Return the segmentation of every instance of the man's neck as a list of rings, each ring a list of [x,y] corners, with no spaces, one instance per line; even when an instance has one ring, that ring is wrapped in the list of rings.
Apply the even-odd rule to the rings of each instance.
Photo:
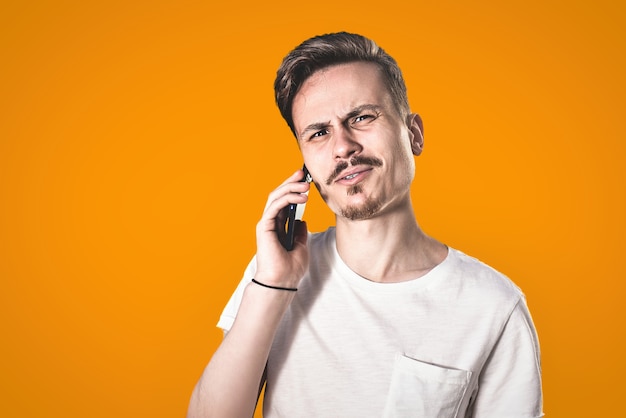
[[[392,213],[378,216],[368,220],[352,221],[342,218],[337,219],[336,233],[337,249],[342,259],[353,271],[369,280],[377,282],[400,282],[419,278],[427,273],[444,260],[447,254],[447,247],[428,236],[420,229],[410,204],[408,208],[397,210]]]

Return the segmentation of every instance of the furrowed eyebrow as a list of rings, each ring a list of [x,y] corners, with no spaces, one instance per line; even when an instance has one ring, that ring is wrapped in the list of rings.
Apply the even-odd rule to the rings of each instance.
[[[300,138],[304,138],[305,134],[306,134],[311,131],[319,131],[325,129],[326,129],[330,126],[330,122],[317,122],[319,123],[314,123],[309,125],[302,130],[299,135]]]
[[[365,111],[370,111],[379,112],[381,108],[380,106],[372,104],[365,104],[356,107],[345,116],[344,120],[348,120],[357,116],[358,116]]]
[[[381,106],[373,104],[364,104],[356,107],[346,114],[343,120],[346,121],[357,116],[365,111],[369,111],[380,112]],[[304,138],[305,134],[311,131],[318,131],[326,129],[330,126],[331,122],[330,121],[326,122],[321,122],[313,123],[309,125],[302,130],[299,135],[300,138]]]

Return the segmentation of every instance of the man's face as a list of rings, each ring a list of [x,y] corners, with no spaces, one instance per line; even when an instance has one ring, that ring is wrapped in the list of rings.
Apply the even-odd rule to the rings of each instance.
[[[383,212],[393,210],[404,204],[410,204],[410,187],[415,171],[413,154],[420,154],[422,143],[420,121],[418,115],[412,115],[403,120],[395,106],[376,64],[363,62],[336,65],[316,72],[305,81],[293,101],[292,112],[299,145],[305,162],[323,198],[334,213],[341,217],[354,220],[371,218]]]

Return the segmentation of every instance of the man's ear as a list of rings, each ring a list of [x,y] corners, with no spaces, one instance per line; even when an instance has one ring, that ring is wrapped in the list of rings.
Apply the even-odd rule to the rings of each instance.
[[[412,113],[407,116],[407,124],[409,129],[411,141],[411,148],[414,155],[419,156],[423,149],[424,144],[423,127],[423,123],[421,118],[417,113]]]

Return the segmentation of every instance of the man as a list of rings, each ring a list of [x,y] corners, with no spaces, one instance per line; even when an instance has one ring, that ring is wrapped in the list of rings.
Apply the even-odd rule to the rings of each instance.
[[[482,263],[425,235],[415,218],[409,189],[415,173],[414,157],[423,151],[422,120],[409,109],[404,81],[396,62],[372,41],[358,35],[339,33],[316,37],[304,42],[285,58],[275,79],[276,102],[297,140],[305,163],[324,201],[336,215],[336,226],[322,233],[308,235],[305,223],[297,223],[294,250],[284,250],[277,233],[287,205],[305,203],[310,184],[301,181],[304,172],[297,171],[270,194],[257,229],[257,253],[218,322],[227,333],[195,388],[189,408],[189,417],[252,417],[261,387],[266,384],[264,414],[268,417],[542,417],[542,401],[539,350],[535,331],[522,293],[510,280]]]

